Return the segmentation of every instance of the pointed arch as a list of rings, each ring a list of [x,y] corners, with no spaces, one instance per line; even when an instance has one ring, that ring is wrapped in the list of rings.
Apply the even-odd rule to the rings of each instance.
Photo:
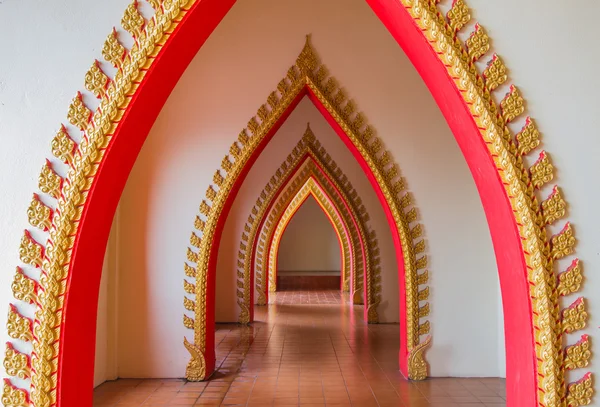
[[[354,270],[361,270],[362,281],[358,272],[352,275],[352,288],[356,298],[356,302],[360,302],[360,291],[364,289],[365,306],[365,321],[378,322],[377,309],[380,299],[380,269],[379,248],[375,232],[368,226],[369,216],[359,195],[336,162],[331,157],[316,138],[308,125],[304,135],[280,166],[261,192],[250,212],[241,237],[238,259],[238,303],[241,309],[240,322],[247,323],[253,320],[253,304],[266,305],[268,295],[268,274],[265,268],[267,255],[266,249],[269,245],[272,230],[282,212],[305,182],[311,177],[315,178],[335,204],[349,230],[355,255],[352,264]],[[253,300],[252,283],[256,277],[256,290],[259,294],[257,301]]]
[[[279,241],[289,222],[309,197],[313,197],[330,222],[335,231],[340,243],[344,240],[349,241],[341,236],[349,237],[346,224],[338,210],[327,193],[314,177],[310,176],[304,183],[297,193],[293,195],[293,199],[289,203],[283,212],[275,229],[276,233],[273,238],[277,238],[277,245],[271,246],[267,272],[268,289],[271,293],[276,291],[277,281],[276,260],[271,260],[271,256],[277,256]],[[348,247],[346,252],[352,258],[352,250]],[[358,270],[349,270],[350,273],[358,274]]]
[[[184,314],[184,325],[194,331],[195,354],[205,355],[201,361],[190,359],[186,376],[191,380],[203,378],[212,372],[215,362],[214,337],[211,333],[214,328],[214,298],[216,262],[222,229],[236,194],[257,157],[303,96],[307,96],[330,123],[361,165],[376,192],[388,220],[394,241],[399,276],[400,308],[400,366],[403,373],[414,380],[427,378],[428,366],[424,358],[424,351],[429,342],[429,337],[420,348],[421,336],[430,333],[429,321],[419,322],[428,305],[421,306],[419,302],[428,300],[428,289],[419,290],[419,285],[427,283],[427,271],[419,274],[418,270],[427,268],[427,256],[421,254],[426,248],[421,238],[423,231],[421,224],[416,223],[417,213],[410,194],[406,192],[405,180],[400,176],[399,168],[371,126],[367,124],[364,115],[356,110],[355,102],[348,99],[345,92],[320,61],[307,36],[305,44],[295,63],[258,111],[234,141],[213,177],[214,185],[209,185],[194,224],[199,234],[193,231],[190,241],[192,247],[188,247],[186,269],[188,276],[196,281],[184,281],[187,293],[195,292],[195,299],[185,298],[186,308],[193,309],[194,318]]]
[[[103,253],[113,216],[126,179],[153,122],[175,84],[204,41],[236,1],[232,0],[151,0],[156,12],[148,22],[139,12],[135,1],[127,8],[122,23],[135,39],[132,49],[125,49],[113,31],[103,47],[103,57],[118,68],[113,78],[108,76],[94,63],[85,77],[86,89],[101,99],[98,108],[91,112],[79,93],[69,108],[68,120],[84,134],[79,144],[62,128],[52,142],[52,154],[69,167],[65,178],[53,170],[58,161],[46,163],[40,175],[40,197],[34,196],[28,211],[32,228],[49,232],[47,241],[25,231],[19,253],[25,273],[18,267],[12,287],[18,307],[10,307],[8,330],[14,341],[31,342],[31,393],[7,380],[3,388],[3,402],[18,404],[30,400],[35,407],[91,405],[95,338],[95,320]],[[556,273],[556,261],[573,253],[576,240],[568,222],[558,235],[550,236],[547,228],[566,217],[566,204],[558,188],[541,203],[537,191],[552,180],[553,166],[545,151],[531,167],[522,158],[535,152],[540,143],[540,133],[529,118],[520,133],[514,135],[507,125],[524,114],[524,100],[514,85],[499,104],[493,100],[508,79],[506,67],[495,54],[489,58],[490,40],[479,23],[465,42],[458,35],[472,18],[464,0],[455,0],[446,16],[438,8],[437,0],[366,0],[411,60],[430,90],[454,134],[476,181],[486,213],[497,258],[504,306],[507,359],[507,405],[589,405],[594,391],[591,372],[583,375],[581,379],[566,386],[565,372],[572,367],[563,343],[566,335],[585,327],[588,317],[582,296],[561,311],[562,296],[578,294],[583,268],[578,259],[562,273]],[[308,97],[324,105],[320,108],[337,132],[352,131],[354,122],[347,123],[346,103],[335,103],[331,92],[323,94],[306,81]],[[406,375],[410,368],[424,369],[421,354],[426,343],[408,334],[400,355],[400,370]],[[384,173],[362,163],[373,183],[382,179]],[[400,287],[410,308],[410,281]],[[390,190],[384,186],[376,188],[382,200]],[[488,60],[488,66],[481,72],[475,62]],[[29,307],[34,319],[25,318],[22,309]],[[278,117],[264,117],[272,122],[286,116],[283,111]],[[347,143],[353,152],[363,154],[363,150]],[[415,333],[414,319],[405,327]],[[589,364],[589,355],[580,366]],[[289,81],[282,85],[288,93]],[[589,347],[587,336],[582,343]]]

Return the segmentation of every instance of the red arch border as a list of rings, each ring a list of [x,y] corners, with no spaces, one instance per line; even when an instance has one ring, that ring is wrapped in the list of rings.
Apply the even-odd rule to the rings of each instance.
[[[114,213],[128,174],[153,123],[171,91],[193,57],[233,4],[235,0],[201,0],[194,4],[174,31],[146,75],[117,128],[101,162],[86,204],[74,245],[63,314],[57,390],[58,405],[67,407],[77,405],[92,406],[92,393],[96,316],[103,251],[97,248],[105,247]],[[537,386],[534,342],[530,301],[527,283],[527,272],[515,219],[499,175],[471,114],[443,65],[417,26],[400,3],[394,0],[366,0],[408,56],[433,95],[453,132],[470,168],[479,191],[489,224],[498,264],[504,308],[507,358],[507,405],[537,405]],[[344,132],[326,110],[320,109],[338,134]],[[209,295],[214,295],[214,275],[209,282]],[[208,312],[207,324],[214,324],[214,317]],[[207,349],[214,348],[214,343],[207,342]],[[401,352],[401,367],[406,358]],[[356,149],[349,145],[356,157]]]

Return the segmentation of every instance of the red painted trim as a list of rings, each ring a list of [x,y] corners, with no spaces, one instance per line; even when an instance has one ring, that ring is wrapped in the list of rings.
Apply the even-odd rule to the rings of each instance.
[[[454,135],[471,171],[479,192],[488,222],[496,255],[503,302],[505,330],[507,383],[507,406],[530,406],[537,405],[536,355],[534,341],[532,315],[526,267],[523,250],[514,215],[499,174],[469,110],[442,63],[408,13],[397,0],[366,0],[372,9],[384,24],[414,65],[436,101]]]
[[[98,170],[84,207],[73,249],[64,303],[57,383],[57,405],[61,407],[92,406],[98,297],[103,259],[113,217],[127,179],[139,152],[155,120],[169,95],[190,62],[213,30],[233,5],[234,0],[202,0],[197,2],[178,25],[146,74],[116,129]]]
[[[233,4],[235,0],[201,0],[194,4],[174,31],[150,68],[117,127],[96,175],[83,211],[69,269],[62,324],[57,391],[58,406],[92,406],[92,388],[94,367],[96,316],[102,260],[115,210],[130,170],[151,127],[168,96],[193,57]],[[408,14],[397,0],[366,0],[411,60],[432,93],[453,132],[470,168],[479,191],[489,224],[497,259],[504,307],[507,360],[507,397],[509,406],[537,404],[537,387],[534,342],[527,274],[515,218],[497,171],[470,113],[444,67]],[[214,275],[209,269],[208,311],[208,328],[214,328]],[[401,340],[400,364],[402,372],[406,374],[406,342]],[[207,354],[207,370],[214,368],[214,352]],[[224,220],[235,196],[234,192],[223,213]],[[214,336],[209,335],[209,349],[214,349]],[[404,279],[403,268],[399,260],[400,281]],[[243,175],[234,188],[236,193],[243,180]],[[214,269],[214,255],[209,268]],[[220,230],[215,239],[220,240]]]

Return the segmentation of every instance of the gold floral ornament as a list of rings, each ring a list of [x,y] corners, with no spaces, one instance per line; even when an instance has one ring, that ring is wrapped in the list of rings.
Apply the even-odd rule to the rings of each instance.
[[[98,60],[95,60],[85,76],[84,84],[86,89],[93,93],[96,97],[100,99],[105,93],[107,88],[110,81],[109,77],[106,75],[100,67]]]
[[[565,352],[564,361],[564,365],[565,369],[570,370],[587,367],[591,358],[592,354],[591,350],[590,337],[587,335],[582,335],[580,340],[576,344],[566,347]]]
[[[515,136],[517,147],[517,155],[522,156],[528,154],[540,145],[540,133],[535,124],[533,120],[528,116],[525,121],[525,124],[519,133]]]
[[[39,287],[39,283],[24,274],[20,267],[17,267],[15,275],[13,282],[11,286],[14,298],[31,304],[39,304],[37,294]]]
[[[495,53],[492,58],[488,63],[487,66],[482,75],[489,90],[492,91],[494,90],[506,82],[508,78],[507,69],[500,57]]]
[[[74,155],[77,145],[74,140],[70,136],[67,130],[63,124],[53,139],[51,143],[51,148],[52,154],[66,164],[72,164]]]
[[[46,165],[42,169],[38,180],[38,184],[40,191],[58,199],[60,195],[63,182],[63,178],[58,175],[53,169],[52,165],[49,160],[46,160]]]
[[[22,340],[28,342],[32,340],[33,336],[33,332],[32,328],[33,324],[30,319],[22,316],[14,305],[10,303],[10,309],[9,309],[7,325],[8,334],[11,338],[16,339]]]
[[[558,275],[558,294],[561,296],[565,296],[577,292],[580,288],[583,281],[583,273],[582,266],[579,259],[574,259],[570,266],[563,272]]]
[[[42,261],[44,254],[44,247],[35,241],[29,232],[30,231],[25,230],[22,238],[20,247],[19,251],[20,259],[26,264],[39,268],[42,266]]]
[[[113,28],[113,30],[108,36],[103,46],[102,52],[103,58],[117,68],[121,66],[127,54],[127,50],[123,46],[118,40],[117,35],[116,29]]]
[[[470,21],[471,17],[469,9],[466,4],[463,0],[454,0],[451,8],[446,15],[448,23],[453,31],[459,31]]]
[[[544,151],[542,151],[539,156],[538,160],[530,167],[530,177],[533,188],[539,189],[547,183],[553,179],[553,172],[554,168],[547,153]]]
[[[489,38],[480,24],[476,24],[473,33],[469,37],[466,42],[467,51],[472,61],[476,61],[482,57],[490,48],[490,43]]]
[[[561,194],[558,186],[554,186],[553,190],[549,197],[544,201],[542,203],[542,212],[545,224],[548,225],[553,223],[562,218],[566,215],[566,203]]]
[[[574,383],[569,384],[568,387],[566,401],[568,407],[577,407],[589,405],[591,404],[593,395],[594,395],[593,382],[592,374],[588,372],[583,378]]]
[[[567,222],[563,229],[556,235],[552,237],[551,242],[551,254],[552,258],[556,260],[562,258],[571,254],[574,252],[574,247],[576,243],[576,240],[574,236],[573,230],[569,222]]]
[[[14,349],[13,345],[9,341],[6,344],[5,356],[3,364],[6,371],[9,376],[17,377],[21,379],[26,379],[30,377],[31,373],[30,359],[28,355],[21,353]]]
[[[4,383],[1,400],[4,407],[29,407],[30,403],[29,395],[25,390],[19,389],[12,385],[9,379],[4,379]]]
[[[84,104],[82,95],[79,91],[77,94],[74,99],[73,99],[68,111],[67,118],[71,124],[77,127],[83,132],[92,119],[92,113],[90,109]]]
[[[428,335],[422,343],[411,349],[408,359],[409,369],[410,374],[408,379],[415,380],[425,380],[428,376],[428,366],[424,359],[424,355],[423,354],[427,348],[431,345],[432,336]]]
[[[28,219],[31,226],[36,227],[44,231],[48,231],[51,225],[53,212],[51,208],[42,203],[38,195],[34,193],[33,197],[27,212]]]
[[[123,16],[121,22],[122,27],[126,30],[136,39],[140,36],[142,30],[145,24],[145,20],[138,10],[138,0],[133,0],[128,6],[125,11]]]
[[[524,105],[524,101],[515,85],[511,85],[510,90],[505,96],[500,105],[501,112],[505,122],[509,123],[519,116],[523,113],[525,109]]]
[[[585,301],[583,297],[580,297],[572,304],[562,312],[562,327],[564,332],[568,333],[572,333],[585,328],[587,324],[588,313],[587,314]]]

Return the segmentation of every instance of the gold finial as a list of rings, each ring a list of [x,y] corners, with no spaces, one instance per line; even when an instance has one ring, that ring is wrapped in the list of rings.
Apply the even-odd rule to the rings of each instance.
[[[318,65],[317,57],[311,44],[311,34],[307,34],[305,44],[300,54],[297,59],[296,64],[300,70],[302,74],[312,74]]]

